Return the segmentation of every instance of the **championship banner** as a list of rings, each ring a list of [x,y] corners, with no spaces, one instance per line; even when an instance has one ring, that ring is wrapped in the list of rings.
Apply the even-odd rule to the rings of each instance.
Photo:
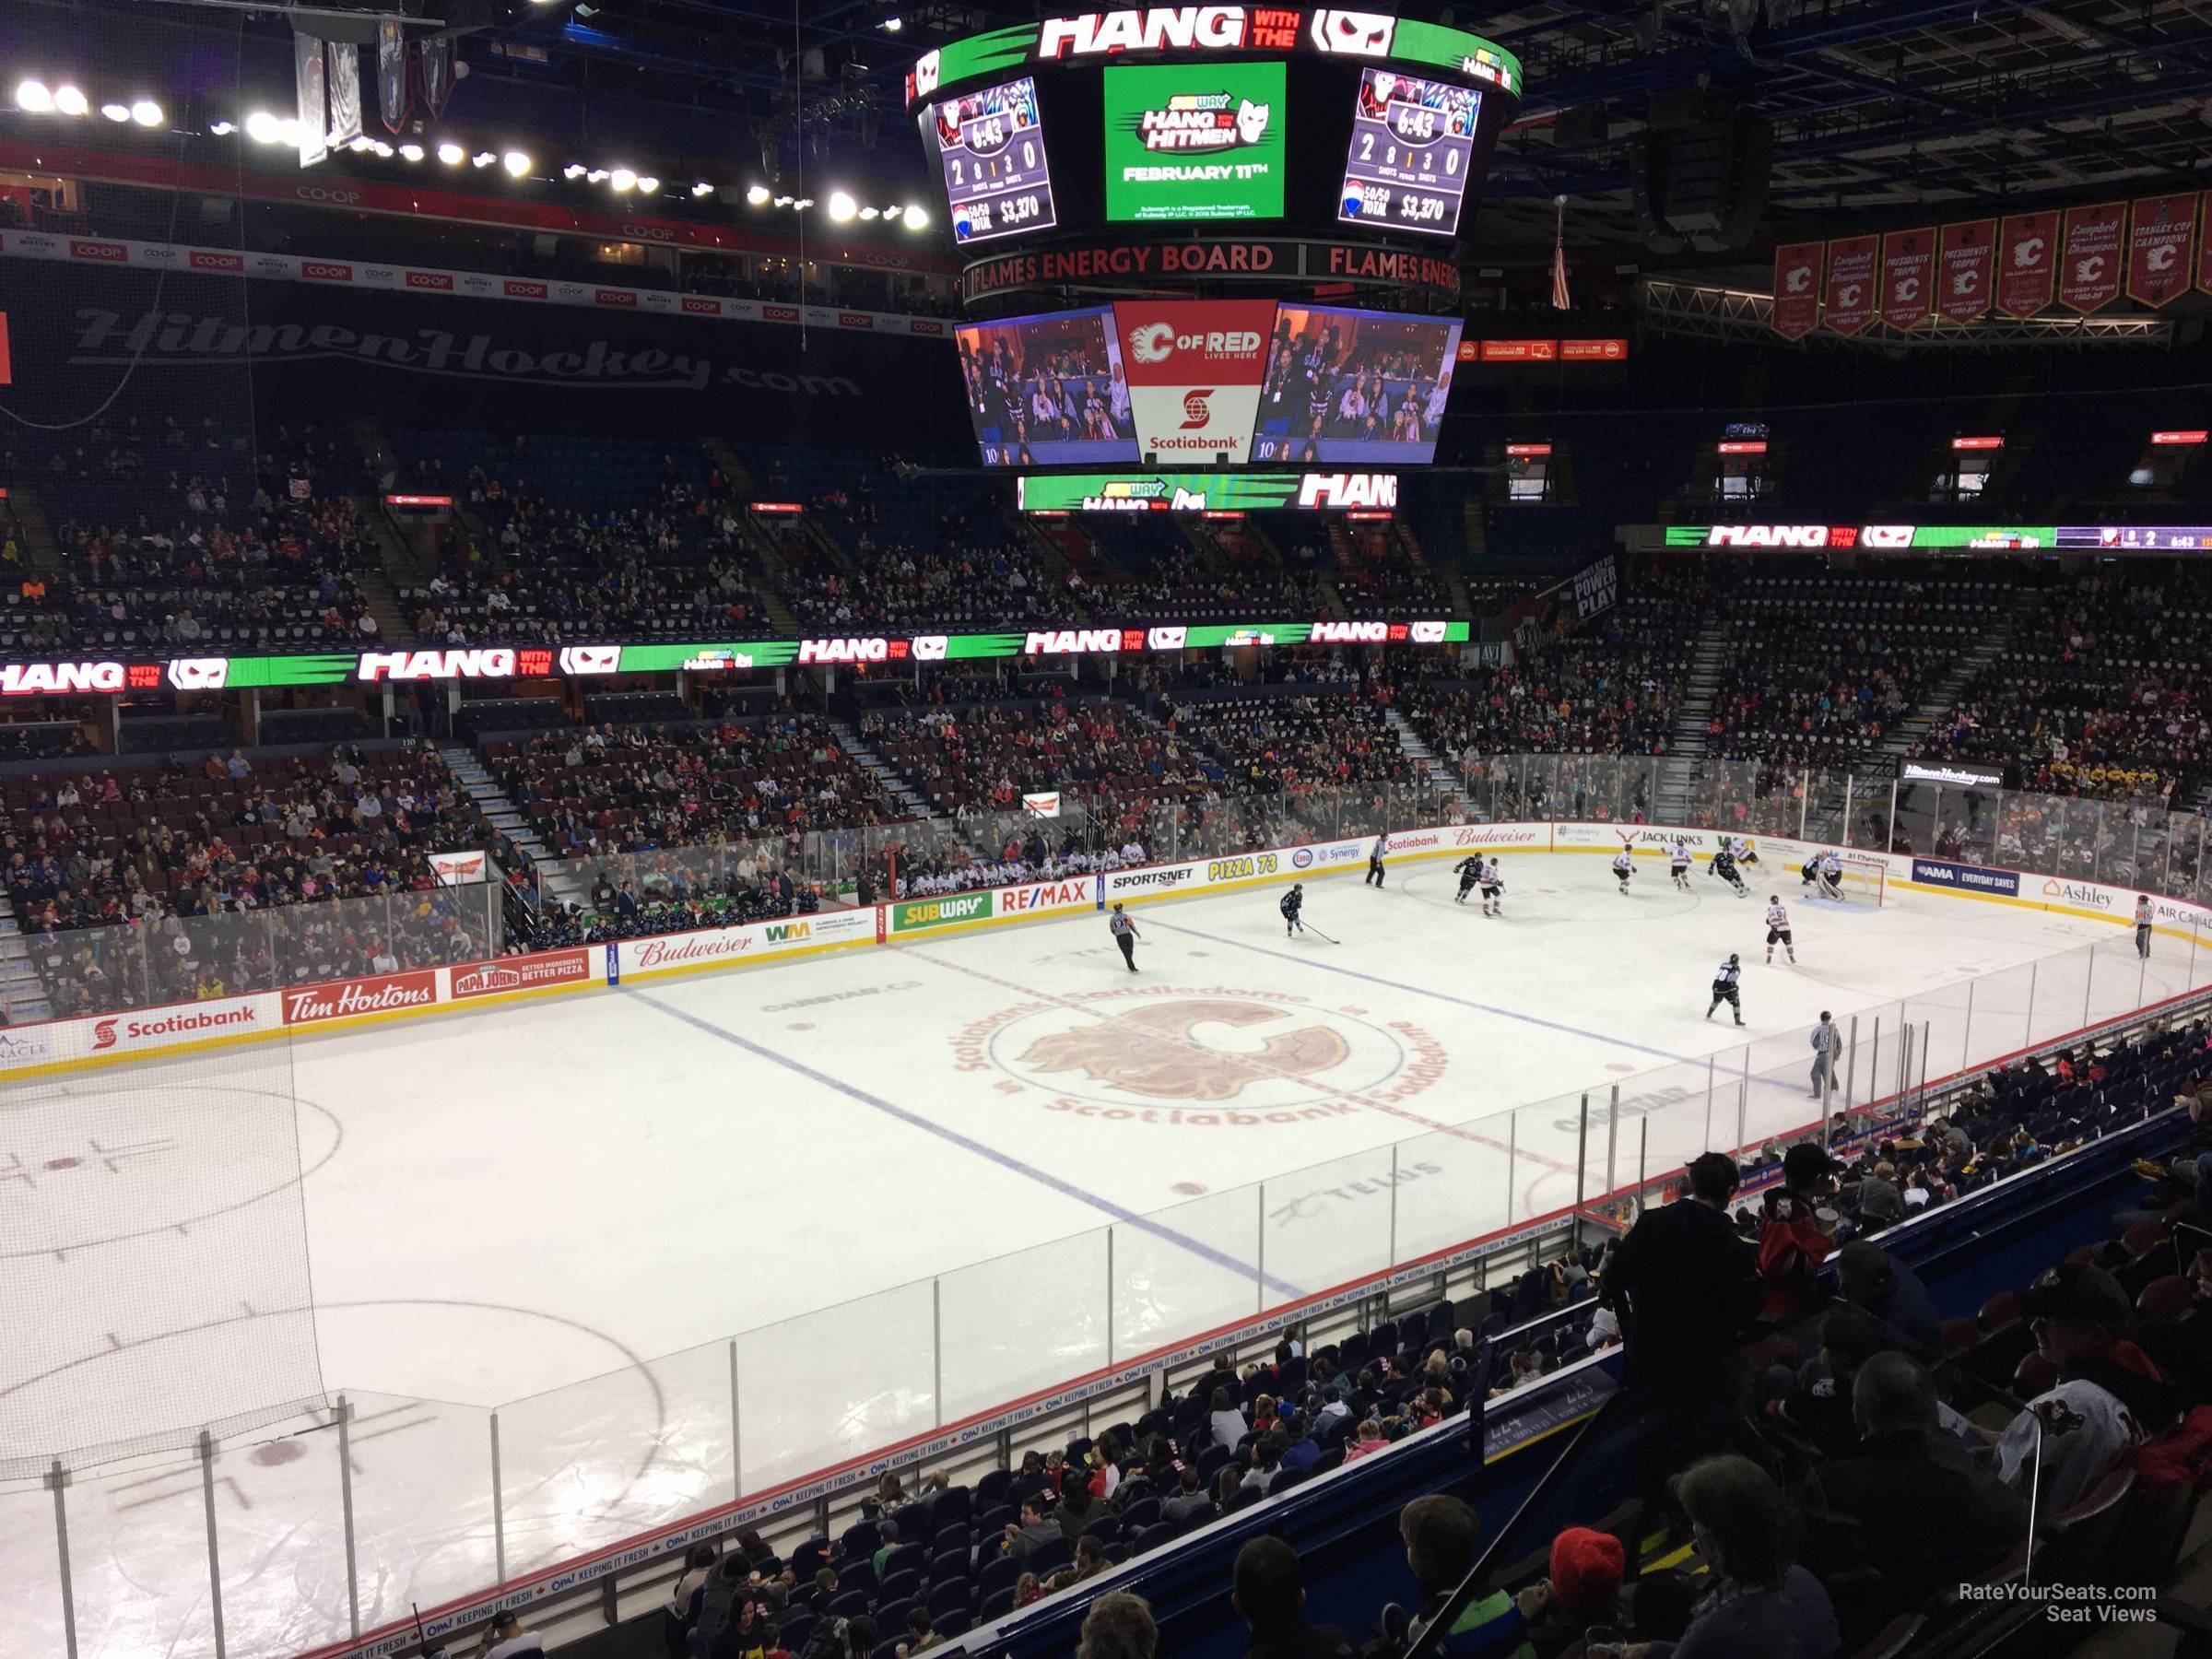
[[[2208,234],[2199,242],[2195,287],[2204,291],[2212,292],[2212,234]],[[2200,200],[2200,212],[2207,226],[2212,226],[2212,191],[2207,191]]]
[[[2032,316],[2051,303],[2057,265],[2059,215],[2054,211],[2009,216],[2001,222],[1998,242],[2000,253],[1995,295],[1998,311],[2016,319]]]
[[[2136,199],[2132,207],[2125,290],[2132,300],[2159,308],[2186,291],[2190,284],[2192,241],[2196,227],[2198,198],[2194,193]]]
[[[1249,459],[1277,312],[1273,300],[1116,301],[1112,310],[1126,373],[1138,453],[1146,464],[1241,464]]]
[[[1950,224],[1942,229],[1937,277],[1937,312],[1943,320],[1960,324],[1972,324],[1989,310],[1996,226],[1994,218]]]
[[[1775,248],[1771,326],[1779,336],[1793,340],[1802,338],[1816,327],[1819,317],[1822,244],[1815,241],[1782,245]]]
[[[326,76],[330,115],[329,142],[333,147],[347,146],[363,134],[359,45],[349,41],[329,41],[325,42]]]
[[[2059,303],[2082,312],[2095,312],[2115,300],[2122,293],[2124,273],[2124,235],[2127,216],[2127,204],[2117,202],[2067,209],[2057,289]]]
[[[300,167],[318,165],[327,158],[328,118],[324,43],[319,38],[295,33],[295,76]]]
[[[1873,235],[1830,241],[1827,245],[1826,324],[1829,329],[1842,335],[1854,335],[1869,325],[1876,314],[1877,281],[1879,239]]]
[[[1929,321],[1933,312],[1932,279],[1936,233],[1933,227],[1885,234],[1882,247],[1879,305],[1883,323],[1893,330],[1907,331]]]
[[[388,133],[400,134],[406,112],[407,53],[400,24],[394,18],[379,21],[376,46],[376,65],[380,116]]]

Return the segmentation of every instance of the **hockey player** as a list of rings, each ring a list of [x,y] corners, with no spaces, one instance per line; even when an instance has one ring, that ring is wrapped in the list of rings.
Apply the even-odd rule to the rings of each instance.
[[[1493,853],[1482,866],[1480,880],[1483,914],[1487,916],[1502,916],[1501,900],[1503,883],[1499,859]]]
[[[1795,964],[1793,935],[1788,912],[1777,895],[1771,895],[1767,921],[1766,960],[1769,965],[1772,963],[1774,947],[1778,942],[1783,947],[1792,964]]]
[[[1690,891],[1688,875],[1694,860],[1687,842],[1678,841],[1670,851],[1669,857],[1670,877],[1676,890]]]
[[[1818,866],[1819,878],[1818,890],[1821,896],[1841,902],[1843,897],[1841,882],[1841,862],[1838,853],[1832,848],[1820,854]]]
[[[1482,865],[1479,854],[1471,854],[1454,866],[1459,881],[1455,902],[1464,903],[1479,879]]]
[[[1110,929],[1130,971],[1137,971],[1134,959],[1134,948],[1138,936],[1134,924],[1125,913],[1124,905],[1116,902],[1110,919]]]
[[[1717,969],[1712,989],[1712,1001],[1707,1011],[1707,1019],[1724,1002],[1731,1006],[1735,1024],[1740,1027],[1745,1023],[1741,1015],[1739,988],[1740,971],[1740,957],[1733,952],[1726,961]]]
[[[1302,908],[1302,884],[1296,884],[1283,896],[1277,907],[1286,923],[1286,937],[1290,936],[1295,932],[1303,932],[1303,926],[1300,915]]]
[[[1634,871],[1633,853],[1625,845],[1613,862],[1613,872],[1618,883],[1618,891],[1625,896],[1630,890],[1630,882]]]
[[[1735,862],[1741,866],[1757,867],[1760,863],[1754,844],[1747,838],[1732,838],[1731,846]]]
[[[1709,874],[1722,879],[1740,897],[1747,896],[1748,888],[1737,873],[1731,843],[1724,839],[1709,867]]]

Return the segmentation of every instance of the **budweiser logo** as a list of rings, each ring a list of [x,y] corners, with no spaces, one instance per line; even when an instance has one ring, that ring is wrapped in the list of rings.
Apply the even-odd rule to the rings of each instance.
[[[636,967],[641,970],[655,967],[719,959],[743,953],[752,943],[751,935],[724,934],[685,935],[650,940],[637,951]]]
[[[288,1026],[433,1005],[436,1001],[434,971],[424,970],[288,990],[284,993],[283,1022]]]

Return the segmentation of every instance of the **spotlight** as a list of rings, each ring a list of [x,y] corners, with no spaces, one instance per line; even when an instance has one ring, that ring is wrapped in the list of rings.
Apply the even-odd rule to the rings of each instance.
[[[774,206],[781,208],[792,206],[795,198],[787,194],[775,196],[773,200]]]
[[[884,19],[879,26],[883,31],[895,34],[900,31],[903,26],[901,18],[896,15]]]
[[[375,141],[364,134],[356,135],[348,141],[347,147],[353,153],[364,153],[372,148]]]
[[[533,160],[526,153],[516,150],[511,150],[503,155],[500,159],[505,171],[512,177],[520,179],[528,175]]]
[[[801,211],[811,208],[815,205],[815,199],[810,197],[799,197],[793,204],[794,209]]]
[[[131,118],[131,112],[128,106],[116,102],[110,102],[102,105],[100,112],[107,119],[119,124],[128,122]]]
[[[130,118],[141,127],[153,128],[162,124],[166,114],[160,105],[150,99],[139,99],[133,102],[129,110]]]
[[[904,220],[907,229],[912,231],[919,231],[925,229],[931,223],[929,217],[921,207],[910,205],[905,210]]]
[[[437,147],[436,155],[441,162],[449,166],[459,166],[465,159],[465,151],[456,143],[446,141]]]
[[[80,117],[88,113],[89,106],[87,95],[74,85],[65,85],[54,89],[53,95],[53,108],[59,113],[73,117]]]
[[[858,217],[864,220],[876,220],[879,216],[879,210],[872,205],[859,208]]]
[[[587,171],[582,164],[571,162],[564,167],[561,176],[566,180],[572,182],[584,176]]]
[[[297,117],[286,117],[278,122],[276,129],[276,142],[288,147],[297,147],[302,139],[300,124]]]
[[[641,193],[648,194],[655,193],[660,187],[660,182],[656,177],[641,176],[637,179],[637,187]]]
[[[408,142],[398,147],[398,153],[403,159],[411,163],[418,163],[423,159],[426,152],[421,145]]]
[[[40,113],[52,112],[55,106],[54,94],[45,84],[34,79],[25,79],[16,88],[15,98],[18,107],[26,112]]]
[[[211,135],[229,135],[238,130],[236,124],[228,121],[217,121],[211,124],[208,130]]]
[[[712,194],[715,187],[712,184],[704,182],[697,182],[691,188],[690,194],[695,198],[702,197]]]
[[[272,145],[277,142],[280,124],[277,117],[266,111],[255,111],[248,114],[244,124],[244,131],[251,141],[258,144]]]
[[[607,171],[603,169],[594,169],[587,172],[585,179],[586,183],[595,184],[608,180],[611,176]]]
[[[888,220],[895,221],[901,218],[906,210],[901,205],[892,205],[882,209],[882,217]]]
[[[771,193],[765,185],[756,183],[747,190],[746,198],[748,203],[755,206],[764,205],[770,201]]]
[[[608,177],[612,189],[618,193],[627,193],[635,187],[638,182],[638,176],[633,171],[627,168],[615,168]]]
[[[848,194],[841,190],[833,193],[829,201],[828,213],[833,221],[843,222],[853,219],[857,210],[854,199]]]
[[[472,166],[479,170],[491,165],[500,159],[496,153],[487,150],[477,153],[469,158]]]
[[[385,142],[380,140],[372,143],[371,148],[379,159],[390,159],[394,153],[394,147]]]

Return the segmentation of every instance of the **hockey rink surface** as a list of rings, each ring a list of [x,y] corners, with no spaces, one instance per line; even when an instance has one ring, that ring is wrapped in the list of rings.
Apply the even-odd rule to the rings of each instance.
[[[1139,973],[1128,974],[1096,913],[301,1039],[289,1047],[323,1381],[356,1406],[351,1454],[364,1630],[484,1586],[495,1577],[488,1419],[499,1409],[507,1572],[513,1577],[1256,1312],[1572,1204],[1585,1090],[1592,1100],[1580,1179],[1591,1194],[1718,1147],[1799,1129],[1812,1117],[1807,1033],[1823,1007],[1862,1022],[1851,1088],[1858,1102],[1895,1088],[1900,998],[1933,1025],[1930,1077],[2206,982],[2212,964],[2164,937],[2144,967],[2123,929],[2047,912],[1897,891],[1883,910],[1802,899],[1796,877],[1751,870],[1748,900],[1699,873],[1685,896],[1648,860],[1623,898],[1598,856],[1507,855],[1506,916],[1486,920],[1441,860],[1394,868],[1380,893],[1350,873],[1307,884],[1309,935],[1286,940],[1275,887],[1136,908]],[[343,1639],[347,1624],[335,1433],[291,1427],[227,1442],[215,1463],[228,1653],[259,1659]],[[201,1477],[188,1453],[82,1470],[66,1495],[81,1654],[194,1659],[212,1654]],[[210,1145],[186,1143],[71,1182],[0,1186],[6,1253],[51,1259],[54,1298],[72,1296],[104,1252],[159,1252],[263,1201]],[[187,1384],[213,1330],[286,1309],[119,1305],[97,1351],[53,1352],[35,1316],[14,1322],[0,1358],[0,1400],[15,1425],[78,1423],[149,1358]],[[0,1490],[0,1653],[63,1653],[51,1494],[22,1481]],[[62,1080],[95,1146],[143,1146],[162,1128],[96,1071]],[[251,1049],[135,1067],[132,1081],[204,1096],[254,1086]],[[1705,1015],[1712,970],[1733,950],[1743,955],[1746,1030]],[[1767,893],[1791,905],[1800,964],[1764,965]],[[53,1168],[53,1147],[0,1145],[0,1165]],[[732,1468],[731,1338],[740,1401]]]

